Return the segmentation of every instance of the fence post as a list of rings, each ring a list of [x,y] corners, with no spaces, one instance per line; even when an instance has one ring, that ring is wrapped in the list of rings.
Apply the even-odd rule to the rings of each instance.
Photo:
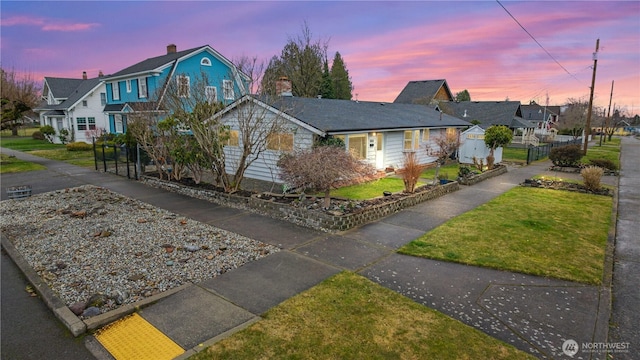
[[[129,157],[128,146],[125,144],[121,145],[124,147],[126,160],[127,177],[128,179],[132,178],[130,176],[129,161]]]
[[[115,170],[115,174],[118,175],[119,175],[118,168],[118,157],[117,146],[114,142],[113,146],[114,152]]]
[[[107,168],[105,152],[105,144],[103,141],[101,148],[102,146],[102,157],[104,172],[107,172]]]
[[[98,164],[97,157],[96,144],[95,137],[92,137],[92,141],[93,149],[94,160],[95,170],[98,171]]]

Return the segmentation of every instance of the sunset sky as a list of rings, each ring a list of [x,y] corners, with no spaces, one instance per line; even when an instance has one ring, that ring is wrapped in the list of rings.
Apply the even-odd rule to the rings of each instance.
[[[3,68],[28,73],[40,83],[44,76],[80,78],[83,70],[94,78],[101,69],[105,74],[114,73],[144,59],[166,54],[166,45],[173,43],[181,50],[208,44],[230,60],[245,56],[256,57],[264,61],[279,54],[289,38],[299,36],[305,20],[315,39],[329,40],[328,56],[331,60],[336,50],[342,54],[354,86],[354,95],[360,100],[393,101],[409,80],[446,79],[453,93],[468,89],[473,100],[518,100],[527,105],[531,99],[543,105],[548,94],[550,105],[561,105],[569,98],[588,100],[596,41],[600,39],[594,100],[595,106],[608,107],[611,84],[614,80],[613,104],[631,114],[640,114],[640,1],[421,1],[403,2],[381,1],[351,1],[296,2],[280,1],[235,2],[223,1],[2,1],[0,3],[1,64]]]

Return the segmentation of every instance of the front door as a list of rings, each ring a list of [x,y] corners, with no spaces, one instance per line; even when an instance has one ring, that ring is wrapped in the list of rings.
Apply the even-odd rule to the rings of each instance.
[[[381,170],[384,166],[384,162],[383,143],[383,134],[381,133],[376,133],[375,140],[376,154],[376,168]]]

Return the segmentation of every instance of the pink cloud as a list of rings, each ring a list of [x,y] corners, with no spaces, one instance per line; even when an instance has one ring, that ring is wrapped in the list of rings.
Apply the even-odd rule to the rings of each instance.
[[[67,23],[49,19],[24,16],[14,16],[3,20],[2,21],[2,26],[37,26],[43,31],[50,31],[69,32],[90,30],[101,25],[98,23]]]

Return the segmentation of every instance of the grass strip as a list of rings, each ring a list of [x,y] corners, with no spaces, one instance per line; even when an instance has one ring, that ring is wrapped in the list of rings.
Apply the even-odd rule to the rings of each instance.
[[[343,272],[269,310],[261,321],[193,356],[189,359],[401,359],[534,359],[530,355],[443,314],[428,308],[351,272]]]
[[[0,174],[4,174],[13,173],[33,171],[47,169],[43,166],[42,165],[26,161],[24,161],[14,157],[11,157],[5,154],[0,154]]]
[[[604,255],[610,224],[613,199],[609,197],[548,189],[517,187],[480,206],[449,221],[399,249],[400,253],[410,255],[462,263],[592,284],[600,284],[602,279]]]

